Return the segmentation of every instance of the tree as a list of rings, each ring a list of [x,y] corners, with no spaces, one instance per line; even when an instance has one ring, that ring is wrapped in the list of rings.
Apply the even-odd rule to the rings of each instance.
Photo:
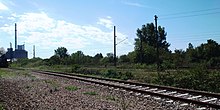
[[[113,53],[108,53],[106,54],[107,56],[108,62],[111,63],[114,61],[114,57]]]
[[[173,61],[175,66],[178,67],[184,66],[185,58],[185,51],[181,50],[183,49],[177,50],[178,49],[174,50],[175,53],[173,55]]]
[[[68,56],[67,49],[64,47],[57,47],[59,48],[55,50],[55,55],[61,58],[62,59]]]
[[[130,62],[131,63],[135,63],[136,61],[136,51],[131,51],[133,52],[129,52],[127,56]]]
[[[85,58],[84,60],[84,58],[85,56],[82,51],[78,51],[74,53],[72,53],[71,57],[74,63],[75,63],[79,64],[84,63]]]
[[[220,64],[218,63],[220,60],[220,45],[215,41],[211,39],[207,40],[207,43],[204,43],[199,46],[195,48],[194,49],[191,43],[189,44],[187,49],[186,50],[186,57],[189,63],[197,63],[204,64],[209,67],[219,67]]]
[[[130,61],[130,60],[127,55],[121,55],[119,59],[120,62],[125,63]]]
[[[54,55],[50,57],[49,60],[49,65],[54,65],[61,64],[61,58],[59,56],[55,55]]]
[[[195,49],[194,48],[193,46],[192,43],[189,43],[188,46],[187,50]]]
[[[140,45],[136,45],[141,43],[138,42],[141,42],[142,39],[142,42],[148,44],[146,45],[151,46],[155,48],[157,47],[157,42],[159,46],[159,47],[163,49],[168,50],[168,47],[171,45],[166,41],[166,37],[167,33],[165,32],[165,28],[160,26],[158,28],[158,42],[156,37],[155,34],[155,27],[153,23],[149,23],[145,25],[142,25],[142,27],[140,30],[138,27],[137,32],[136,34],[138,38],[135,39],[135,46],[136,48],[140,48],[142,46]]]
[[[99,60],[103,58],[103,57],[102,53],[97,53],[94,57],[95,60]]]
[[[103,55],[101,53],[97,53],[93,58],[93,63],[95,64],[99,64],[101,59],[103,58]]]
[[[219,44],[215,41],[211,39],[207,40],[207,42],[208,43],[204,44],[204,57],[207,59],[205,60],[209,60],[213,57],[220,57],[220,48]]]
[[[138,27],[137,32],[137,34],[136,32],[137,38],[135,40],[135,45],[136,57],[136,61],[138,62],[149,63],[147,64],[156,62],[156,53],[157,43],[159,47],[160,52],[161,51],[165,50],[163,51],[169,52],[168,46],[169,48],[170,44],[166,41],[166,37],[167,33],[165,32],[165,28],[160,26],[158,28],[158,40],[157,42],[157,37],[155,35],[155,27],[153,23],[149,23],[145,25],[144,25],[139,29]]]
[[[196,52],[191,42],[190,44],[189,42],[188,47],[186,50],[186,59],[188,63],[196,62],[197,60],[196,56]]]

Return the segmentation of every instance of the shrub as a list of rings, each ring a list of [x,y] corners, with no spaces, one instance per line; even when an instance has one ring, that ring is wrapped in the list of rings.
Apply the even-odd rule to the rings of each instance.
[[[132,73],[128,71],[126,71],[126,72],[121,74],[120,79],[124,80],[133,79],[134,77]]]
[[[107,70],[107,72],[105,73],[105,77],[112,78],[120,78],[119,73],[116,72],[118,71],[111,69]]]
[[[80,65],[76,64],[74,64],[73,66],[72,64],[71,71],[72,73],[75,72],[77,73],[80,68]]]
[[[66,86],[65,89],[71,91],[75,91],[79,89],[78,87],[74,86]]]
[[[173,86],[190,89],[200,90],[205,91],[216,92],[220,92],[220,81],[219,76],[220,78],[220,72],[218,71],[209,70],[205,68],[201,68],[195,68],[190,70],[186,70],[178,71],[174,73],[168,73],[162,74],[160,78],[158,83],[161,84],[169,86]]]

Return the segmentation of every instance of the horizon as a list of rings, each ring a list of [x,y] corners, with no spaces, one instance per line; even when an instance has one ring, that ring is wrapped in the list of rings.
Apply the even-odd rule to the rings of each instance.
[[[74,53],[77,51],[81,51],[86,55],[93,56],[100,52],[104,57],[108,53],[113,53],[113,26],[116,26],[117,43],[122,42],[117,45],[117,56],[123,55],[134,50],[134,40],[136,37],[136,30],[144,24],[150,23],[154,23],[154,15],[158,15],[158,26],[164,27],[167,34],[167,42],[171,44],[169,48],[172,52],[176,49],[181,49],[185,50],[191,42],[195,48],[196,47],[203,43],[206,43],[209,38],[219,43],[220,41],[219,21],[220,15],[220,8],[218,5],[220,1],[216,0],[206,1],[202,2],[198,0],[190,1],[191,0],[166,2],[162,0],[153,1],[137,0],[115,0],[103,1],[99,0],[89,1],[57,1],[53,2],[40,0],[36,1],[20,0],[16,1],[6,0],[0,0],[0,47],[3,47],[6,51],[10,46],[10,42],[14,43],[14,24],[17,23],[18,41],[18,45],[25,44],[25,48],[28,52],[28,58],[33,58],[33,45],[35,45],[36,57],[44,58],[48,58],[54,55],[54,50],[59,47],[63,47],[67,48],[69,54]]]

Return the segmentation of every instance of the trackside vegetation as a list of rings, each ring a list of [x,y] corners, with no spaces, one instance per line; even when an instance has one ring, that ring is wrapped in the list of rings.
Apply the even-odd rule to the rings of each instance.
[[[155,35],[155,27],[153,23],[147,23],[138,28],[136,34],[137,36],[134,40],[134,50],[127,54],[123,55],[117,57],[117,67],[113,67],[114,56],[111,52],[106,54],[106,57],[102,53],[98,53],[94,56],[85,55],[82,51],[77,51],[71,54],[68,54],[68,50],[64,47],[59,47],[54,51],[54,55],[49,58],[44,59],[40,58],[24,59],[18,59],[17,61],[10,64],[11,67],[29,68],[45,70],[59,71],[73,73],[77,73],[87,75],[92,75],[102,77],[112,78],[124,80],[129,80],[147,83],[178,87],[199,90],[214,92],[220,92],[220,44],[216,41],[209,39],[195,48],[192,43],[189,43],[187,48],[185,50],[181,49],[177,49],[173,51],[169,50],[170,43],[166,40],[167,34],[164,27],[158,26],[158,41]],[[157,71],[157,64],[159,64],[159,74]],[[156,51],[158,46],[159,58]]]

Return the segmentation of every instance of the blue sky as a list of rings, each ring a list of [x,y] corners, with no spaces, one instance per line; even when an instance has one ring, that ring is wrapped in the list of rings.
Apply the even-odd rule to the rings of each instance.
[[[115,24],[117,31],[117,43],[126,38],[125,41],[117,45],[117,55],[126,54],[134,50],[134,38],[136,38],[136,30],[144,24],[154,22],[154,15],[158,15],[158,25],[164,26],[167,33],[167,41],[171,43],[170,50],[179,49],[185,49],[191,42],[195,47],[202,43],[205,43],[207,39],[212,39],[220,43],[220,1],[218,0],[141,0],[0,0],[0,47],[4,47],[6,49],[10,46],[9,43],[12,42],[14,48],[14,23],[17,23],[18,35],[18,44],[25,44],[29,58],[33,58],[33,45],[36,45],[36,57],[48,58],[54,54],[54,50],[61,46],[67,48],[70,54],[79,50],[83,51],[85,54],[93,56],[97,53],[101,53],[105,55],[110,52],[113,52],[113,27]]]

